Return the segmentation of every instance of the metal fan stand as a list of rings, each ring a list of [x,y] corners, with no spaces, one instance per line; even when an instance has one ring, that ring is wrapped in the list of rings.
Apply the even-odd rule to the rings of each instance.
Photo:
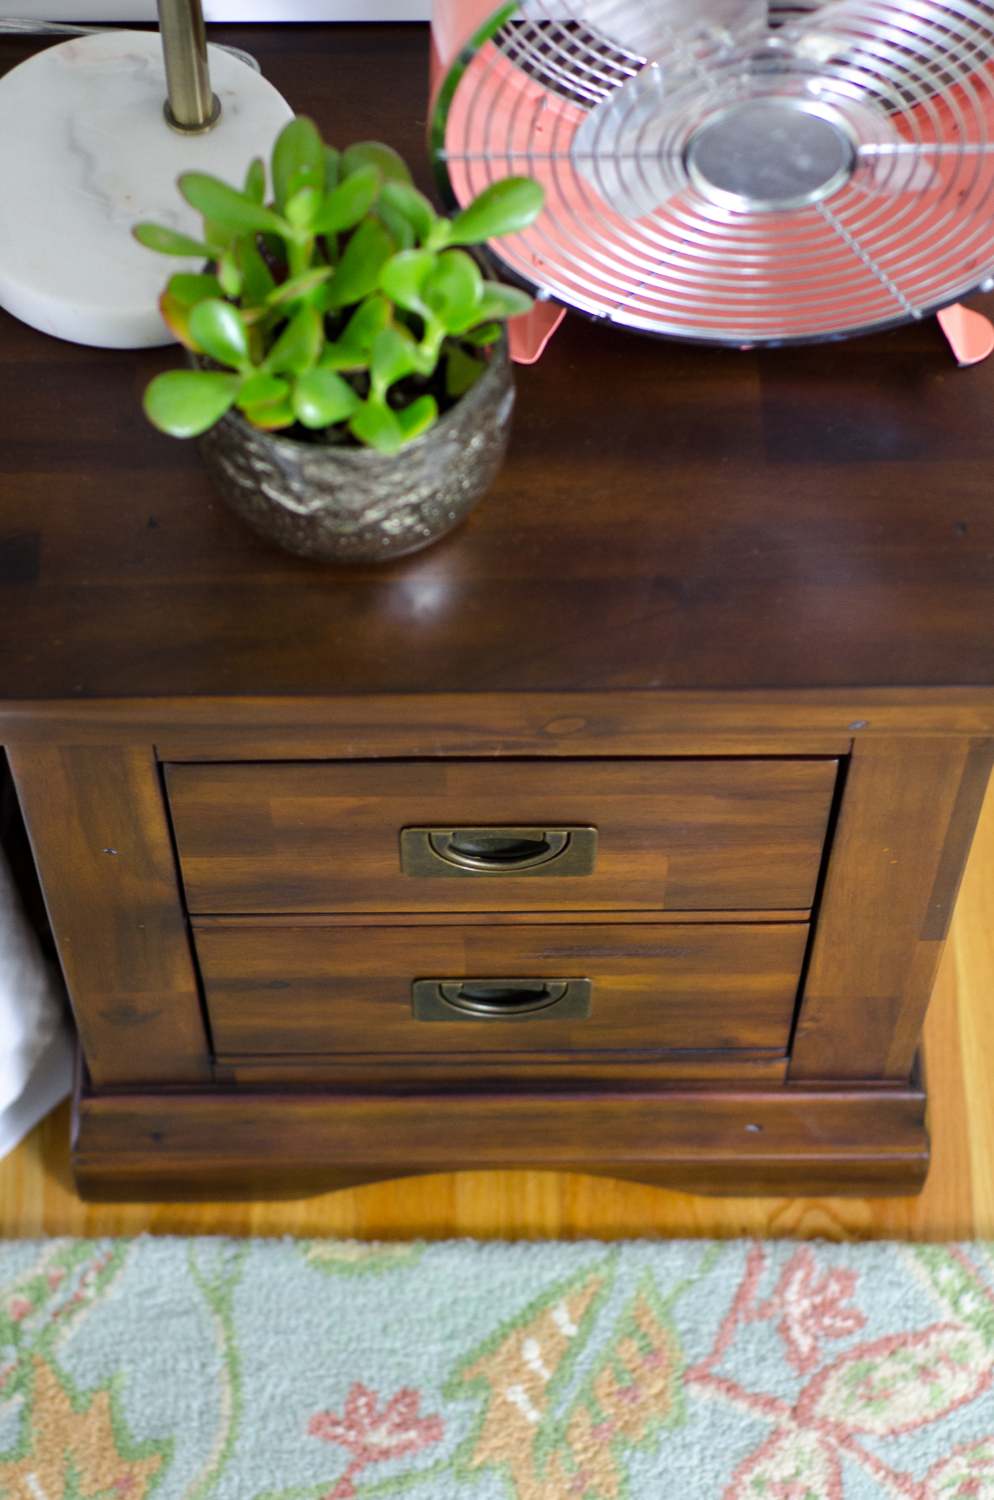
[[[247,60],[207,44],[200,0],[159,0],[160,33],[108,29],[77,36],[37,54],[0,78],[0,139],[19,143],[0,158],[0,306],[40,331],[77,343],[116,348],[152,347],[174,341],[158,312],[158,298],[170,272],[199,269],[198,261],[161,258],[138,244],[129,232],[136,222],[151,219],[201,239],[201,221],[179,195],[175,181],[183,171],[206,171],[239,186],[253,156],[267,157],[274,139],[293,113],[283,98]]]

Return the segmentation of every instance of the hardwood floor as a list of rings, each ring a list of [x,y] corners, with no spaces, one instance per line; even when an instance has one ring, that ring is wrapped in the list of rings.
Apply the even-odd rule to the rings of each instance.
[[[139,1232],[330,1236],[389,1239],[453,1237],[522,1238],[729,1236],[920,1239],[994,1238],[994,1007],[990,1003],[994,971],[994,790],[991,783],[926,1024],[925,1041],[933,1154],[928,1182],[921,1197],[908,1199],[813,1199],[705,1198],[586,1176],[525,1172],[466,1173],[395,1181],[294,1202],[270,1203],[86,1205],[73,1194],[68,1164],[69,1104],[56,1109],[0,1167],[0,1236],[135,1234]]]

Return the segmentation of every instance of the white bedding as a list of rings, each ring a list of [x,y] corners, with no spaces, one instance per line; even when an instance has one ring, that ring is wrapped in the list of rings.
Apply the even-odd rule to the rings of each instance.
[[[45,961],[37,939],[26,918],[5,858],[0,850],[0,1157],[6,1155],[71,1089],[75,1037],[66,1016],[66,1006],[62,982]]]

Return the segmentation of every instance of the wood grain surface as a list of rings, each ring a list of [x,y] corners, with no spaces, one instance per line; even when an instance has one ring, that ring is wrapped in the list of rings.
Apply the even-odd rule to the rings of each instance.
[[[120,1201],[150,1188],[186,1200],[251,1193],[292,1196],[305,1184],[338,1187],[462,1166],[551,1168],[580,1165],[591,1173],[664,1185],[694,1184],[700,1192],[767,1191],[788,1176],[803,1191],[820,1194],[837,1188],[898,1194],[919,1190],[929,1163],[923,1093],[914,1087],[827,1093],[816,1089],[726,1090],[718,1097],[699,1087],[620,1093],[501,1093],[339,1095],[330,1109],[325,1098],[274,1091],[247,1096],[228,1093],[110,1094],[81,1096],[72,1162],[82,1191],[93,1200]]]
[[[295,760],[492,756],[569,757],[585,756],[846,755],[855,740],[886,735],[988,735],[994,732],[994,687],[829,688],[637,691],[418,693],[291,698],[283,694],[52,700],[0,699],[0,736],[5,744],[91,744],[154,743],[162,761]]]
[[[5,496],[0,541],[1,697],[37,699],[121,696],[705,688],[990,684],[994,681],[994,513],[990,504],[994,433],[994,363],[959,370],[934,320],[841,344],[747,352],[657,342],[570,314],[539,364],[518,370],[518,400],[510,456],[489,497],[458,530],[432,549],[385,567],[346,569],[290,557],[253,536],[212,493],[194,446],[152,431],[140,411],[140,393],[153,373],[180,363],[177,350],[105,352],[56,342],[0,314],[0,470]],[[216,30],[252,51],[295,110],[313,115],[332,142],[380,137],[405,153],[426,188],[427,27],[297,25]],[[46,41],[3,40],[0,67],[21,59]]]
[[[404,763],[180,765],[166,767],[169,801],[190,912],[370,912],[658,909],[807,909],[813,900],[838,767],[834,760],[570,761],[502,761]],[[459,879],[414,878],[400,872],[400,829],[407,827],[503,827],[595,826],[598,832],[596,867],[591,875],[568,877],[476,874]]]
[[[322,929],[208,929],[194,934],[215,1048],[222,1062],[228,1054],[404,1054],[410,1058],[475,1053],[609,1052],[634,1056],[683,1049],[787,1049],[808,930],[804,924],[627,928],[621,925],[439,928]],[[452,1017],[449,1023],[417,1021],[412,1014],[411,985],[416,978],[494,978],[588,978],[594,982],[589,1018],[570,1021],[537,1014],[521,1020],[484,1021]]]
[[[76,747],[10,747],[8,759],[42,885],[63,970],[78,1013],[80,1029],[94,1082],[101,1086],[128,1083],[192,1083],[210,1079],[209,1051],[158,771],[150,748]]]
[[[563,1087],[556,1073],[567,1068],[571,1086],[645,1087],[660,1083],[699,1083],[774,1086],[786,1082],[787,1058],[783,1051],[739,1048],[728,1050],[622,1053],[581,1051],[502,1055],[451,1051],[441,1061],[410,1054],[380,1054],[338,1057],[296,1055],[267,1057],[230,1055],[214,1066],[214,1078],[220,1083],[236,1083],[251,1087],[274,1084],[295,1087],[314,1085],[370,1094],[385,1087],[411,1087],[414,1079],[419,1087],[453,1091],[470,1086],[483,1092],[517,1091]]]
[[[994,753],[994,739],[921,738],[905,741],[883,737],[855,746],[848,771],[792,1054],[790,1077],[797,1081],[818,1078],[906,1078],[916,1049],[964,865],[984,797]]]

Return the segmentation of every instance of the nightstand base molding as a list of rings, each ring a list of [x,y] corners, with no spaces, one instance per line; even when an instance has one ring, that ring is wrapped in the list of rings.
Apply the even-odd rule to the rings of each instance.
[[[771,1091],[680,1088],[633,1092],[371,1095],[263,1091],[84,1094],[76,1102],[73,1165],[80,1196],[90,1201],[176,1201],[303,1197],[374,1181],[422,1174],[510,1168],[591,1173],[704,1194],[886,1196],[914,1195],[923,1187],[929,1158],[924,1089],[914,1086],[855,1089],[818,1086]]]

